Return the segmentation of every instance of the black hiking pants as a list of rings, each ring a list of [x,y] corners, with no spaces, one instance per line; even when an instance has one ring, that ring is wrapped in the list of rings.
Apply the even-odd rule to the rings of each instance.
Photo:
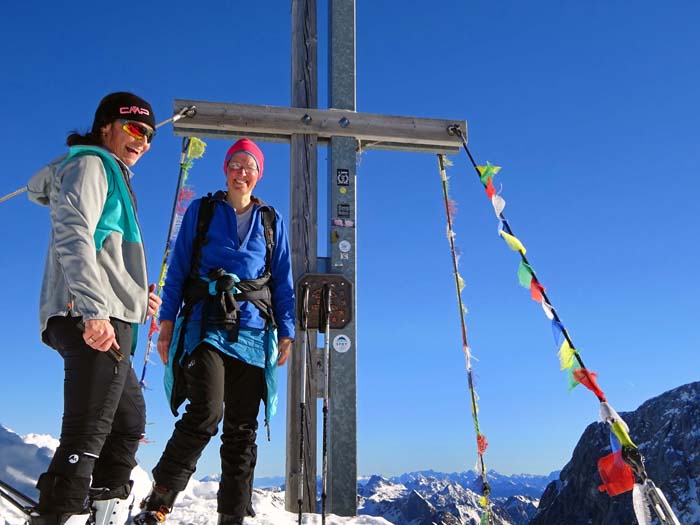
[[[41,475],[37,484],[40,494],[38,509],[40,513],[79,513],[86,508],[91,479],[93,487],[115,489],[129,484],[131,471],[136,464],[135,456],[139,442],[145,432],[145,402],[135,374],[131,366],[130,353],[134,336],[132,324],[113,319],[111,321],[124,357],[119,363],[106,352],[97,351],[87,345],[77,324],[81,318],[69,317],[54,317],[49,320],[44,336],[46,341],[61,354],[64,360],[64,407],[60,443],[46,473]]]
[[[265,388],[264,370],[224,354],[206,343],[198,346],[184,364],[188,403],[180,420],[176,422],[174,431],[153,473],[155,483],[174,491],[183,491],[196,468],[196,463],[212,437],[216,435],[219,422],[223,419],[222,445],[220,449],[222,472],[218,495],[218,513],[241,517],[253,515],[251,503],[253,478],[257,457],[256,433],[258,412]]]

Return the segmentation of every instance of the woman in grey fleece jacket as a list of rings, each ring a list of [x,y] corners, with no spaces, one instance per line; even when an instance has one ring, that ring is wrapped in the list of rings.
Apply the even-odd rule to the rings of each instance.
[[[84,135],[74,132],[67,139],[69,153],[51,163],[32,178],[28,186],[30,200],[50,207],[51,235],[40,299],[41,340],[58,351],[64,360],[64,406],[60,442],[49,468],[38,480],[39,504],[32,518],[33,525],[85,525],[91,508],[98,515],[97,524],[103,514],[112,519],[120,507],[128,512],[126,501],[131,489],[130,472],[136,464],[135,454],[145,428],[145,405],[141,390],[130,362],[136,334],[134,325],[157,313],[161,301],[148,285],[145,256],[130,183],[131,169],[149,149],[155,128],[155,119],[149,103],[131,93],[119,92],[104,96],[97,109],[91,131]]]

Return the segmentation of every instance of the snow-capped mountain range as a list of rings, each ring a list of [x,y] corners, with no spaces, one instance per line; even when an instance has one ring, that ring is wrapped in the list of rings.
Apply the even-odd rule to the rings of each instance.
[[[617,525],[635,523],[629,492],[613,498],[598,491],[601,482],[596,465],[599,458],[608,453],[608,429],[601,423],[594,423],[585,430],[564,470],[545,476],[527,475],[507,476],[488,471],[495,525]],[[683,525],[700,525],[700,381],[676,388],[644,403],[635,412],[621,413],[646,460],[647,472],[662,490]],[[327,525],[475,525],[480,524],[480,481],[474,472],[442,473],[429,470],[388,478],[371,476],[358,480],[358,517],[327,516]],[[40,473],[45,471],[58,441],[50,436],[30,435],[22,437],[0,425],[0,478],[33,498],[37,496],[34,486]],[[219,476],[209,476],[200,480],[192,480],[177,502],[167,523],[207,525],[217,523],[216,496]],[[293,525],[297,523],[297,514],[284,511],[283,477],[260,478],[254,491],[253,504],[258,516],[246,520],[246,525]],[[137,466],[131,476],[135,482],[133,494],[136,503],[150,490],[151,480],[144,470]],[[24,525],[23,515],[0,497],[0,525]],[[305,514],[302,521],[306,525],[321,523],[319,514]]]
[[[383,517],[395,525],[429,525],[434,524],[447,525],[480,524],[481,507],[479,503],[480,493],[471,489],[481,485],[474,472],[446,474],[428,471],[405,474],[389,480],[376,475],[371,477],[359,488],[359,513]],[[534,486],[544,486],[559,473],[548,476],[518,476],[509,477],[489,470],[488,477],[500,480],[491,494],[496,525],[527,525],[536,512],[539,499],[522,493],[542,492],[542,488],[535,490]],[[527,480],[527,484],[520,486],[517,480],[522,477]]]

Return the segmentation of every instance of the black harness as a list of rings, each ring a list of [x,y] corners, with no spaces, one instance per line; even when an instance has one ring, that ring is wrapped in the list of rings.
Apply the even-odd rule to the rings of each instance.
[[[264,205],[260,208],[266,244],[265,271],[260,278],[237,281],[222,268],[211,269],[207,271],[207,279],[202,278],[199,271],[203,247],[208,243],[208,232],[215,208],[225,195],[221,190],[214,195],[210,194],[201,201],[197,221],[197,232],[193,247],[190,273],[185,283],[184,292],[184,304],[181,314],[188,318],[195,304],[203,300],[201,332],[203,338],[208,327],[212,325],[225,329],[228,334],[228,341],[237,342],[240,324],[240,301],[247,301],[256,306],[268,325],[276,328],[272,307],[272,296],[270,288],[271,274],[271,262],[275,244],[274,240],[276,217],[274,208]]]

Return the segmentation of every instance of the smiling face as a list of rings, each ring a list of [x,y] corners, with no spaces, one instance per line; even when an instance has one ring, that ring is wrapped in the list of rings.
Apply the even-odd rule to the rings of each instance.
[[[227,168],[226,178],[228,191],[241,196],[250,196],[258,181],[258,171],[255,159],[246,153],[242,152],[236,152],[230,159]]]
[[[136,138],[127,133],[123,128],[121,121],[115,121],[101,128],[103,146],[116,155],[126,166],[130,167],[134,166],[144,153],[150,149],[150,145],[147,141],[146,137]]]

